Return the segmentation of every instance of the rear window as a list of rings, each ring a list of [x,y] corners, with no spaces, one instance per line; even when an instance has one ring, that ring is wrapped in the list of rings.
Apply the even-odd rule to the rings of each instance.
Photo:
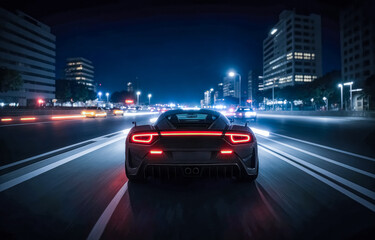
[[[208,127],[219,117],[217,116],[212,114],[200,113],[196,113],[192,112],[194,113],[182,113],[172,114],[166,117],[170,123],[176,127],[176,128],[183,127]]]
[[[237,111],[252,111],[252,109],[250,108],[241,108],[237,109]]]

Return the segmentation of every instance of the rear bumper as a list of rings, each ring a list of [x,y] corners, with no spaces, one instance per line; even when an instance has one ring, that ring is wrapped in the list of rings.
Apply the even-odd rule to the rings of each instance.
[[[163,153],[163,156],[150,156],[148,155],[136,164],[134,164],[134,159],[128,150],[127,159],[125,162],[126,170],[126,175],[139,176],[146,178],[151,177],[156,178],[165,177],[169,178],[178,177],[240,177],[244,175],[252,176],[258,174],[258,159],[257,152],[255,149],[252,155],[244,159],[242,159],[234,153],[230,155],[219,156],[221,154],[213,152],[210,159],[184,159],[174,159],[171,153]],[[186,152],[187,156],[196,152]]]

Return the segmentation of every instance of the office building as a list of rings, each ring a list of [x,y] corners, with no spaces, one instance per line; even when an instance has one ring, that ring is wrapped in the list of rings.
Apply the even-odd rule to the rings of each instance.
[[[96,85],[94,79],[94,68],[92,62],[82,57],[78,57],[76,58],[69,58],[66,60],[65,75],[65,79],[67,80],[76,81],[80,84],[86,85],[89,90],[96,91]]]
[[[204,92],[204,105],[207,106],[212,106],[214,103],[214,90],[212,87],[211,89]]]
[[[127,85],[127,92],[134,92],[133,82],[132,84],[132,82],[128,82]]]
[[[239,82],[239,75],[233,77],[227,76],[223,78],[223,96],[226,97],[232,97],[239,98],[239,92],[240,94],[239,85],[240,87]]]
[[[350,7],[342,11],[340,15],[340,26],[341,48],[341,65],[342,67],[341,72],[343,81],[352,81],[359,86],[362,86],[365,80],[370,76],[375,74],[375,28],[374,15],[373,11],[375,4],[368,1],[366,5],[358,5]]]
[[[353,82],[353,88],[357,89],[366,87],[366,80],[375,74],[375,19],[373,11],[375,4],[373,1],[363,1],[354,3],[349,7],[341,11],[340,16],[341,60],[341,74],[343,82]],[[365,110],[369,110],[369,96],[366,96],[363,91],[359,91],[355,90],[352,101],[346,102],[345,103],[349,108],[347,109],[360,111]]]
[[[263,76],[258,76],[258,91],[263,91],[264,89]]]
[[[293,11],[283,11],[279,17],[279,22],[272,28],[267,37],[263,42],[263,75],[264,89],[272,88],[273,86],[283,88],[281,87],[297,84],[309,83],[322,76],[321,45],[321,20],[320,16],[315,14],[305,15],[301,15],[297,14]]]
[[[248,79],[247,84],[248,88],[247,86],[248,91],[247,94],[248,94],[247,98],[248,100],[252,100],[253,98],[253,73],[251,69],[248,73]]]
[[[17,91],[0,92],[0,102],[9,103],[17,106],[36,105],[38,100],[42,99],[44,103],[55,98],[55,44],[56,38],[51,32],[50,27],[44,24],[20,11],[11,12],[0,8],[0,67],[18,72],[23,80],[23,86]]]
[[[223,89],[223,85],[224,85],[223,83],[219,83],[216,92],[215,90],[214,99],[214,103],[216,103],[218,101],[222,101],[224,96]]]

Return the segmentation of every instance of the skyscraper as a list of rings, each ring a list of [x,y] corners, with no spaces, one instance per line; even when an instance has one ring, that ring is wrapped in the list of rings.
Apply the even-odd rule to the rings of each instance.
[[[253,74],[251,69],[248,73],[248,79],[247,83],[248,87],[248,98],[246,99],[251,100],[253,99]]]
[[[88,89],[93,90],[91,91],[96,91],[96,86],[94,80],[94,68],[91,61],[86,59],[82,57],[78,57],[76,58],[69,58],[66,60],[65,75],[65,79],[73,81],[77,81],[80,84],[86,85]]]
[[[50,27],[42,23],[20,11],[10,12],[0,8],[0,67],[6,69],[17,71],[23,79],[23,85],[21,89],[17,91],[9,91],[0,93],[0,100],[7,103],[15,103],[24,106],[31,104],[36,104],[36,100],[40,98],[47,101],[55,98],[55,44],[56,38],[51,32]]]
[[[133,82],[132,84],[132,82],[128,82],[127,85],[127,92],[134,92]]]
[[[351,82],[355,88],[366,88],[366,80],[375,74],[375,19],[373,11],[375,3],[372,1],[353,2],[351,6],[340,12],[340,26],[341,48],[341,74],[344,82]],[[368,110],[370,100],[369,96],[366,96],[363,91],[356,91],[349,95],[353,98],[346,102],[351,110]]]
[[[357,86],[361,86],[367,78],[374,74],[375,74],[375,25],[373,9],[374,9],[375,5],[372,1],[367,1],[366,4],[360,4],[358,3],[342,11],[340,15],[340,26],[341,48],[341,70],[343,81],[354,81]]]
[[[322,75],[321,48],[321,17],[313,13],[307,16],[297,14],[293,11],[289,11],[285,10],[280,14],[278,23],[272,28],[267,37],[263,42],[263,73],[264,89],[268,89],[274,87],[282,87],[295,84],[311,82]]]
[[[223,78],[223,96],[226,97],[232,97],[239,98],[239,92],[240,94],[239,87],[239,76],[229,77],[231,76],[227,76]]]

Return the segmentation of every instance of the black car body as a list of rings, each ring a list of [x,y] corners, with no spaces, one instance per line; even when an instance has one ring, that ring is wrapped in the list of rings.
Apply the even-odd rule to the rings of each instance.
[[[253,133],[249,127],[232,124],[225,116],[216,111],[199,109],[201,110],[172,110],[161,114],[156,122],[152,125],[148,125],[136,126],[131,129],[126,140],[126,155],[125,168],[127,176],[130,181],[137,180],[144,180],[150,177],[192,177],[207,176],[232,177],[240,180],[251,181],[257,177],[258,173],[258,160],[257,141]]]
[[[238,107],[234,113],[234,118],[250,119],[255,121],[257,116],[256,112],[251,108],[247,107]]]

